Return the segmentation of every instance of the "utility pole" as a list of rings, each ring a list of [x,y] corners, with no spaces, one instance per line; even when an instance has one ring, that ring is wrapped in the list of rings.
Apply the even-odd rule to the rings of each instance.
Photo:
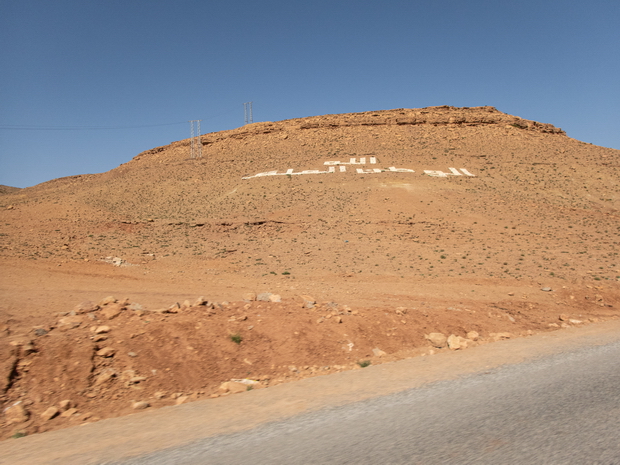
[[[200,122],[203,120],[190,120],[190,131],[191,135],[190,144],[190,158],[194,159],[197,158],[202,158],[202,148],[201,135]]]
[[[254,123],[253,122],[253,111],[252,106],[253,102],[251,100],[250,102],[246,102],[242,105],[244,105],[244,123],[245,125]]]

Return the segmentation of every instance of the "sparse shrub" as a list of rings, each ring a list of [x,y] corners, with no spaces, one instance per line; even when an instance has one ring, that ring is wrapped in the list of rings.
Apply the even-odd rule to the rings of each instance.
[[[235,334],[231,334],[230,337],[231,341],[237,344],[239,344],[243,341],[243,337],[238,333],[233,333]]]
[[[363,368],[367,367],[371,365],[371,361],[369,360],[365,360],[363,361],[358,361],[357,364],[362,368]]]

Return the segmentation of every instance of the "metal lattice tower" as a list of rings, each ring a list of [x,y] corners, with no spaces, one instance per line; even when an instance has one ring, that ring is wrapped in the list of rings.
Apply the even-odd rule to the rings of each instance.
[[[194,159],[197,158],[202,158],[202,150],[201,135],[200,122],[203,120],[190,120],[190,130],[191,134],[190,145],[191,148],[190,153],[190,158]]]
[[[244,124],[249,124],[253,123],[253,111],[252,106],[253,102],[246,102],[242,105],[244,105]]]

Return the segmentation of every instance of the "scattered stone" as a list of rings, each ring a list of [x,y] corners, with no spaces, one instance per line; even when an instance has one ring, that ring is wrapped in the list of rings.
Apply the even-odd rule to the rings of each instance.
[[[166,393],[162,391],[158,391],[154,393],[153,397],[156,399],[160,400],[166,397]]]
[[[181,308],[182,308],[186,309],[191,307],[192,305],[190,301],[189,300],[185,300],[182,305]]]
[[[551,292],[552,290],[552,288],[550,287],[545,287],[541,288],[541,291],[547,292]]]
[[[116,318],[125,308],[123,304],[119,303],[115,303],[105,307],[100,311],[100,315],[104,317],[109,320]]]
[[[516,294],[514,292],[510,292],[509,291],[508,296],[513,296]]]
[[[21,401],[16,402],[16,403],[4,410],[5,420],[8,425],[13,424],[17,424],[25,422],[29,419],[29,413],[26,409]]]
[[[386,352],[383,351],[378,348],[373,348],[372,351],[373,355],[377,357],[381,357],[386,355]]]
[[[34,331],[35,335],[39,337],[42,336],[46,335],[48,332],[48,330],[44,328],[42,328],[38,327],[40,328],[35,328]]]
[[[22,356],[26,356],[32,353],[36,353],[36,349],[32,342],[28,342],[26,343],[21,345],[21,349],[20,352]]]
[[[131,357],[135,357],[138,355],[134,352],[128,352],[128,354],[127,355]]]
[[[110,327],[106,325],[102,325],[95,328],[94,333],[97,334],[108,333],[111,329]]]
[[[233,393],[238,393],[243,392],[247,390],[247,385],[239,382],[229,381],[221,384],[219,390],[225,393],[228,392],[235,394]]]
[[[53,407],[50,407],[44,412],[40,415],[43,421],[48,421],[50,420],[59,414],[59,410],[57,407],[51,406]]]
[[[426,339],[430,341],[433,346],[437,348],[441,348],[446,347],[447,343],[447,339],[445,335],[442,333],[431,333],[427,335],[426,334]]]
[[[492,340],[497,341],[506,339],[510,339],[514,336],[510,333],[506,332],[502,332],[500,333],[490,333],[490,335],[489,335]]]
[[[129,384],[137,384],[148,379],[144,376],[132,376],[128,381]]]
[[[259,293],[256,299],[258,301],[270,301],[272,294],[267,292],[268,293]]]
[[[81,315],[70,315],[59,319],[57,324],[57,328],[61,331],[66,331],[80,326],[84,320]]]
[[[255,380],[247,379],[231,379],[232,382],[235,382],[243,384],[247,386],[255,386],[259,384],[259,382]]]
[[[302,295],[298,296],[302,299],[302,308],[312,308],[316,305],[316,301],[312,296],[306,295]]]
[[[151,406],[150,405],[148,402],[144,401],[136,401],[138,402],[133,402],[132,407],[132,408],[137,410],[144,409],[145,409]]]
[[[108,336],[104,334],[98,334],[100,335],[96,335],[92,338],[93,342],[99,342],[107,340]]]
[[[116,300],[113,296],[108,296],[100,301],[98,305],[101,307],[111,304],[113,304],[117,302],[117,298]]]
[[[87,313],[95,311],[99,309],[98,305],[91,301],[85,301],[80,303],[75,306],[73,311],[77,314],[80,314]]]
[[[276,303],[281,302],[281,296],[277,294],[271,294],[269,298],[270,301]]]
[[[569,319],[569,323],[574,324],[579,324],[584,323],[580,320],[574,319]]]
[[[67,410],[72,407],[72,403],[71,400],[67,399],[62,401],[59,403],[59,410],[63,412]]]
[[[199,296],[194,302],[192,306],[201,306],[206,305],[208,301],[203,297],[205,296]]]
[[[143,306],[141,304],[137,303],[131,303],[127,308],[130,310],[138,312],[143,310]]]
[[[168,313],[178,313],[181,308],[181,306],[177,301],[176,303],[169,307],[167,310]]]
[[[468,340],[462,337],[451,334],[447,339],[447,344],[449,349],[454,350],[458,350],[467,348]]]
[[[479,338],[480,337],[478,332],[475,331],[471,331],[467,333],[467,338],[473,341],[477,341]]]
[[[169,310],[171,309],[165,308],[158,308],[160,309],[151,310],[152,313],[164,314],[167,313],[174,313]]]
[[[402,316],[408,313],[406,312],[408,311],[406,307],[398,307],[395,309],[395,313],[398,315]]]
[[[189,399],[189,396],[181,396],[177,398],[175,402],[175,405],[179,405],[184,403],[185,402]]]
[[[126,262],[122,258],[109,256],[101,260],[103,261],[117,267],[124,266]]]
[[[257,300],[257,296],[256,293],[253,292],[243,293],[242,299],[245,301],[249,301],[249,302]]]
[[[59,415],[64,418],[68,418],[74,415],[78,412],[77,408],[70,408]]]
[[[342,323],[343,320],[341,316],[337,316],[333,319],[335,319],[336,323]]]
[[[106,347],[97,351],[96,354],[101,357],[107,358],[112,357],[115,355],[116,350],[112,347]]]
[[[115,377],[117,374],[115,370],[111,368],[106,368],[96,377],[94,382],[94,386],[98,386],[103,384]]]
[[[562,321],[568,321],[569,319],[568,315],[564,314],[560,314],[562,315],[559,315],[559,320]]]
[[[126,382],[130,380],[132,378],[136,376],[136,374],[135,370],[129,369],[127,370],[125,370],[121,373],[120,380]]]

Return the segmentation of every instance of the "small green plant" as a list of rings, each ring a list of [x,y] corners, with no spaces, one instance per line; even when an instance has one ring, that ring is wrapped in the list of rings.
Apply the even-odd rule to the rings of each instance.
[[[238,333],[233,333],[235,334],[231,334],[230,337],[231,341],[237,344],[239,344],[243,341],[243,337]]]
[[[363,361],[358,361],[357,364],[362,368],[363,368],[367,367],[371,365],[371,361],[369,360],[365,360]]]
[[[247,385],[246,390],[247,391],[253,390],[253,386],[251,385]]]
[[[27,436],[27,433],[20,431],[16,432],[10,437],[13,439],[21,438]]]
[[[290,275],[291,273],[287,271],[285,271],[281,274],[284,275]]]

